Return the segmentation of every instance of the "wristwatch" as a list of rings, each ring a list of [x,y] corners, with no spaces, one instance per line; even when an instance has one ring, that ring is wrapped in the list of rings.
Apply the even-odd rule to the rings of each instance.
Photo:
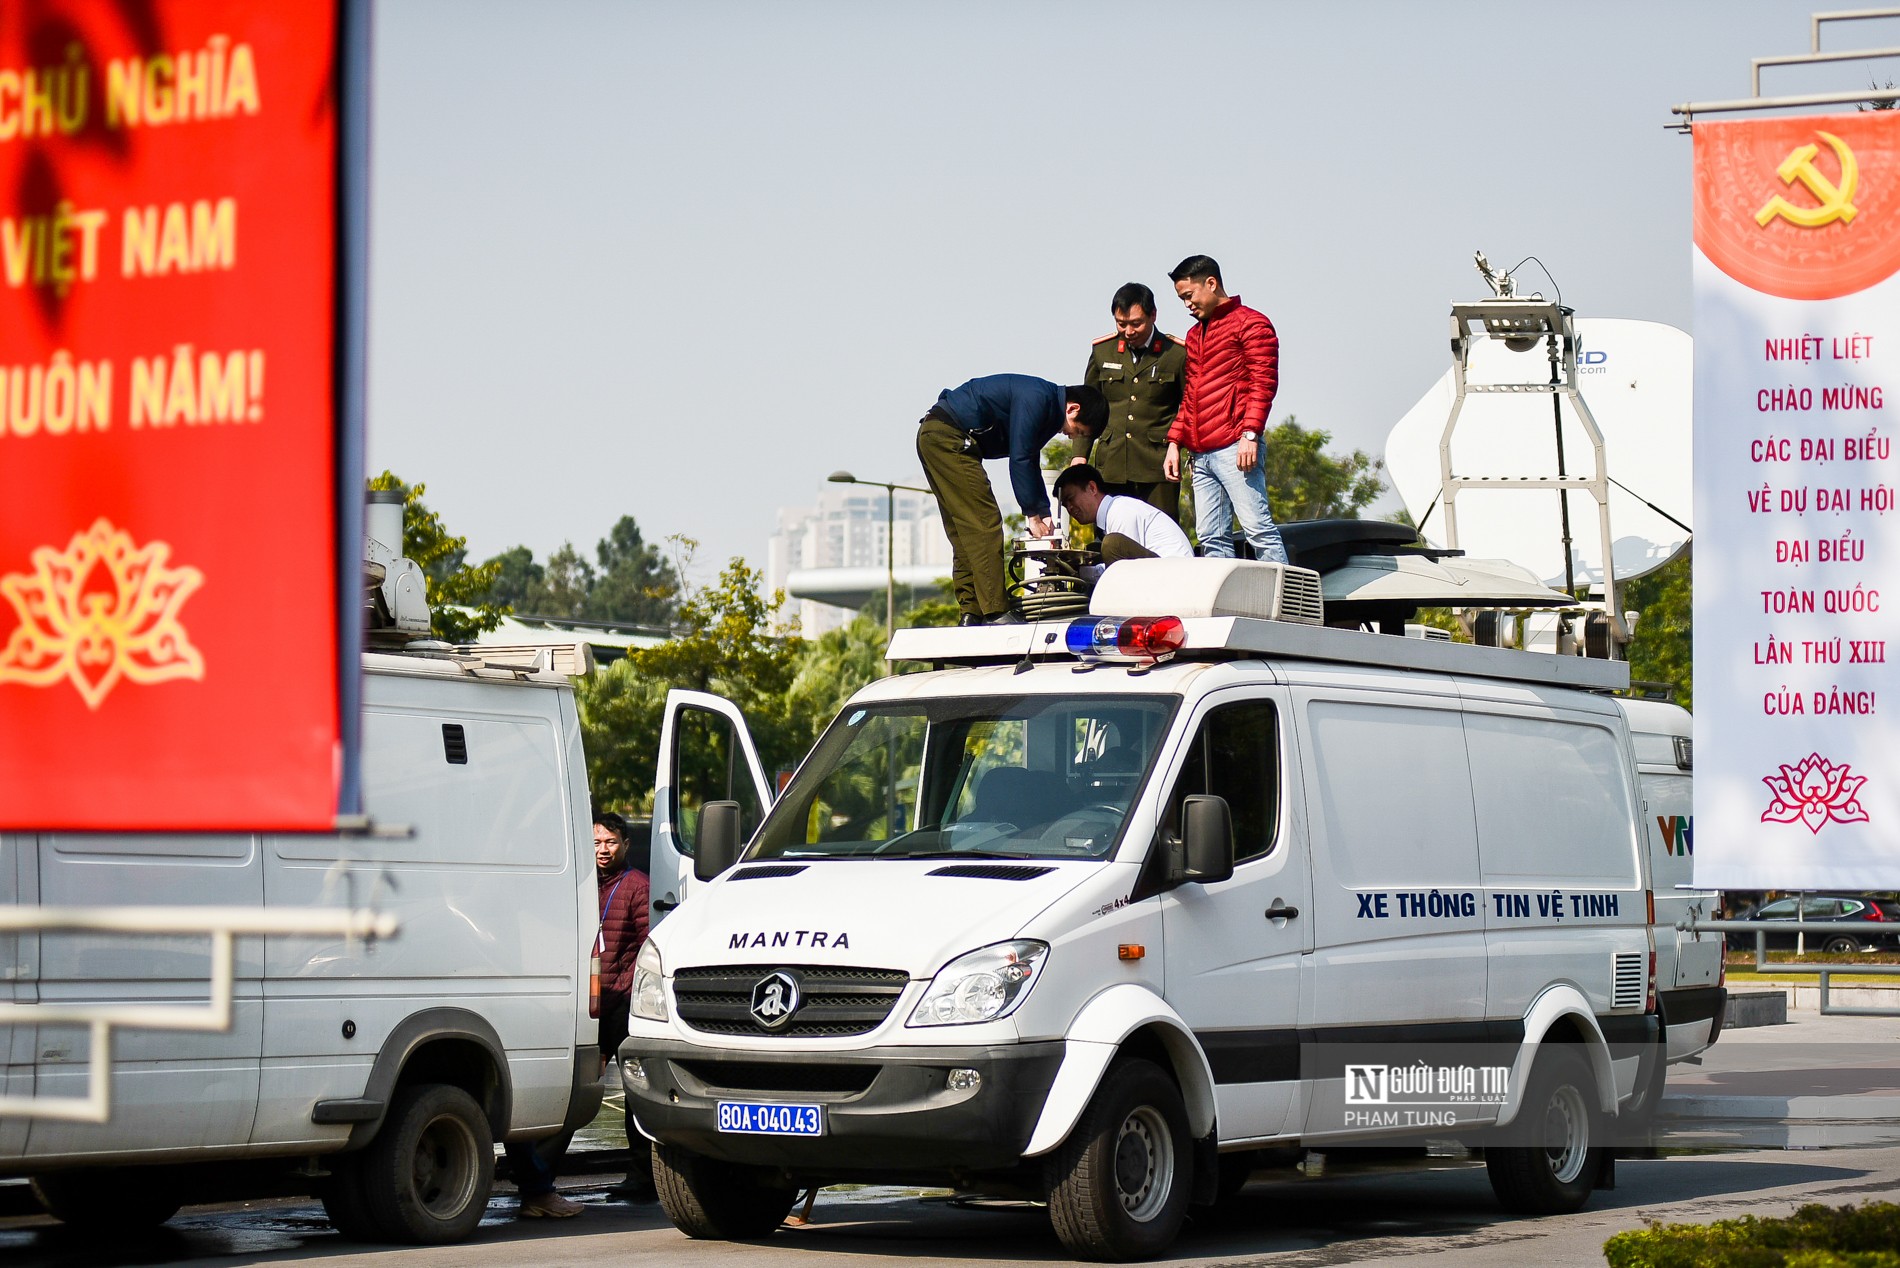
[[[1241,434],[1241,439],[1249,442],[1258,440],[1258,433],[1251,431],[1243,431]]]

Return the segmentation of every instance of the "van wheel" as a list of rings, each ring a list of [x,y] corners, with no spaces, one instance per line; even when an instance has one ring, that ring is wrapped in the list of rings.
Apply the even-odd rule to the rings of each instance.
[[[1546,1045],[1537,1057],[1516,1126],[1519,1134],[1528,1133],[1532,1143],[1524,1146],[1492,1146],[1486,1149],[1486,1166],[1494,1192],[1508,1211],[1532,1214],[1573,1213],[1587,1201],[1601,1167],[1604,1150],[1599,1144],[1596,1084],[1582,1055],[1569,1045]]]
[[[671,1145],[659,1144],[653,1148],[653,1178],[664,1213],[681,1232],[694,1239],[753,1240],[766,1238],[779,1228],[798,1197],[798,1190],[767,1183],[761,1170],[705,1158]]]
[[[1116,1065],[1102,1082],[1074,1130],[1048,1163],[1049,1211],[1056,1234],[1070,1252],[1081,1259],[1123,1261],[1153,1257],[1170,1245],[1184,1218],[1192,1185],[1192,1147],[1181,1093],[1171,1078],[1152,1062],[1136,1059]]]
[[[181,1192],[159,1168],[81,1169],[32,1177],[30,1191],[49,1214],[92,1237],[111,1238],[153,1229],[169,1220],[183,1205]]]
[[[367,1242],[377,1240],[376,1226],[370,1213],[364,1191],[360,1154],[333,1159],[328,1165],[331,1173],[317,1193],[331,1226],[346,1240]]]
[[[412,1244],[440,1244],[463,1240],[475,1229],[485,1211],[493,1180],[494,1152],[487,1118],[467,1091],[447,1084],[418,1084],[399,1090],[381,1129],[361,1155],[358,1178],[370,1239]],[[354,1222],[347,1195],[340,1203],[347,1222]],[[337,1191],[347,1194],[347,1183]]]

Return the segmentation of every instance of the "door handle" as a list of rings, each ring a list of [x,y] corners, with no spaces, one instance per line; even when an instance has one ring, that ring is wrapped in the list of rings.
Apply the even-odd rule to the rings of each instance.
[[[1276,899],[1274,905],[1266,910],[1264,914],[1267,918],[1276,920],[1296,918],[1299,914],[1299,908],[1284,904],[1283,900]]]
[[[680,905],[678,901],[669,901],[666,897],[652,901],[652,909],[663,914],[672,911]]]

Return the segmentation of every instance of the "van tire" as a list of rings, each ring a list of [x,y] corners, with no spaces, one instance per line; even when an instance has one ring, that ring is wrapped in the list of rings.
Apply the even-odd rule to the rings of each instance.
[[[30,1190],[46,1212],[90,1237],[108,1240],[154,1229],[169,1220],[183,1206],[182,1193],[160,1168],[140,1167],[74,1170],[31,1177]]]
[[[675,1146],[659,1144],[653,1148],[653,1179],[663,1211],[679,1230],[691,1238],[742,1241],[763,1239],[779,1229],[798,1197],[798,1190],[767,1183],[765,1171],[702,1157]]]
[[[323,1206],[329,1222],[339,1235],[350,1241],[371,1242],[378,1240],[374,1220],[370,1214],[364,1190],[360,1155],[352,1154],[332,1160],[329,1164],[330,1175],[323,1183],[317,1194]]]
[[[1193,1184],[1193,1146],[1181,1093],[1172,1078],[1153,1062],[1133,1058],[1113,1066],[1096,1091],[1080,1120],[1047,1164],[1048,1208],[1056,1234],[1072,1255],[1085,1260],[1124,1261],[1156,1257],[1171,1244],[1183,1222]]]
[[[488,1119],[472,1097],[463,1089],[446,1084],[424,1083],[399,1089],[381,1129],[361,1154],[358,1179],[371,1240],[408,1244],[441,1244],[461,1241],[474,1231],[485,1212],[493,1181],[494,1151]]]
[[[1485,1161],[1494,1192],[1506,1210],[1526,1214],[1558,1214],[1576,1212],[1586,1203],[1601,1169],[1603,1157],[1596,1083],[1582,1054],[1571,1044],[1546,1044],[1538,1054],[1516,1123],[1518,1134],[1534,1134],[1530,1145],[1494,1145],[1486,1148]]]

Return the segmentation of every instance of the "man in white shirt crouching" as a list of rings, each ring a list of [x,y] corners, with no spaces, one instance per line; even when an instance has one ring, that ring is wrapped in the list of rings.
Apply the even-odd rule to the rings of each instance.
[[[1106,566],[1123,559],[1163,557],[1192,557],[1194,553],[1190,541],[1174,519],[1139,498],[1103,493],[1101,474],[1090,464],[1076,464],[1067,468],[1056,478],[1054,494],[1072,520],[1096,527],[1104,565],[1085,569],[1085,574],[1095,580]]]

